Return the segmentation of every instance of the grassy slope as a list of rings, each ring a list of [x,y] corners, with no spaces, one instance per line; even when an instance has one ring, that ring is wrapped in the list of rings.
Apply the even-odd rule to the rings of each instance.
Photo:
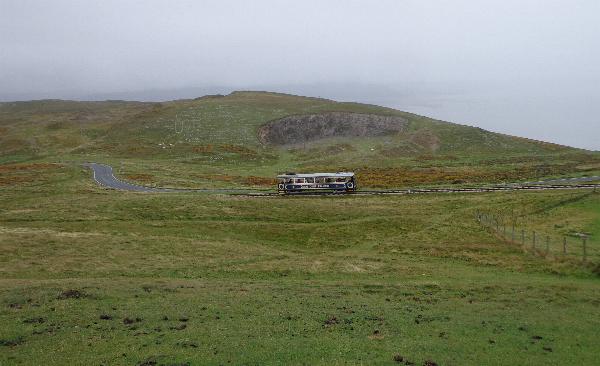
[[[267,93],[235,93],[227,97],[156,104],[123,102],[84,103],[53,101],[3,104],[0,112],[0,364],[176,364],[393,364],[395,354],[419,365],[430,359],[442,365],[485,364],[593,364],[596,360],[600,287],[595,264],[581,265],[575,256],[540,258],[504,242],[474,222],[475,210],[485,210],[516,221],[530,230],[560,234],[590,232],[590,261],[597,264],[600,259],[600,195],[582,192],[516,193],[461,195],[263,199],[197,194],[142,194],[102,190],[76,162],[91,160],[113,163],[121,175],[147,184],[221,186],[263,184],[278,170],[356,168],[363,183],[374,185],[386,179],[394,185],[497,181],[560,174],[589,174],[599,170],[597,154],[481,131],[378,107]],[[331,140],[300,147],[280,149],[260,146],[254,132],[264,121],[286,115],[331,110],[404,115],[411,123],[409,134],[386,138]],[[428,151],[428,143],[436,138],[441,142],[438,151]]]
[[[596,356],[600,285],[590,269],[570,260],[545,259],[524,253],[520,248],[503,243],[476,224],[473,215],[477,209],[508,210],[527,221],[563,224],[565,213],[576,226],[595,227],[599,215],[578,209],[581,205],[597,210],[600,196],[578,192],[424,196],[263,199],[197,194],[140,194],[102,190],[91,183],[88,172],[80,168],[37,165],[19,171],[23,184],[0,188],[0,349],[1,364],[135,364],[145,361],[220,364],[342,364],[392,364],[396,354],[418,364],[430,359],[442,365],[485,364],[593,364]],[[593,241],[595,261],[600,254],[600,243]]]
[[[270,179],[278,172],[289,170],[305,171],[320,170],[356,170],[363,186],[381,186],[396,187],[409,185],[511,181],[564,174],[588,174],[600,171],[600,155],[556,145],[493,133],[476,128],[448,123],[376,106],[261,92],[236,92],[224,97],[158,103],[110,102],[75,102],[53,101],[0,104],[0,127],[2,131],[0,157],[3,161],[21,161],[33,159],[78,161],[93,160],[117,164],[118,172],[128,179],[142,183],[172,186],[191,186],[270,185]],[[301,146],[280,148],[261,146],[256,136],[258,127],[270,120],[293,114],[317,113],[325,111],[345,111],[403,116],[410,121],[409,132],[395,136],[355,139],[332,139]]]

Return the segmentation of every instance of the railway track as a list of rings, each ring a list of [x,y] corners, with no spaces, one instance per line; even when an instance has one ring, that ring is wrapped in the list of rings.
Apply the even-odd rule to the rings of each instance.
[[[338,192],[307,192],[280,194],[275,192],[255,191],[248,189],[201,189],[167,188],[150,187],[123,182],[114,176],[112,167],[104,164],[88,163],[83,165],[93,170],[93,177],[97,184],[109,188],[128,191],[158,193],[179,193],[192,192],[225,194],[250,197],[274,197],[278,196],[293,197],[322,196],[399,195],[445,193],[478,193],[508,191],[530,191],[553,190],[594,189],[600,189],[600,184],[585,183],[577,183],[600,180],[600,177],[567,178],[556,180],[520,183],[513,183],[500,185],[479,187],[435,188],[421,188],[378,190],[360,190],[352,193]],[[559,185],[555,182],[565,182]]]
[[[408,189],[386,190],[361,190],[349,193],[343,192],[303,192],[283,194],[271,192],[257,193],[232,193],[233,195],[240,196],[256,197],[273,196],[298,197],[317,196],[340,196],[381,195],[401,195],[420,194],[443,193],[479,193],[509,191],[530,191],[553,190],[595,189],[600,189],[600,184],[579,184],[577,185],[522,185],[483,187],[442,188],[418,188]]]

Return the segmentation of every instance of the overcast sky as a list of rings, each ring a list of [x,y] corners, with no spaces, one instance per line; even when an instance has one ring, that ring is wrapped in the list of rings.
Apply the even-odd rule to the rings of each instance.
[[[305,0],[223,1],[129,1],[125,0],[79,1],[0,0],[0,100],[51,98],[93,99],[119,95],[132,99],[169,99],[207,91],[264,88],[298,93],[302,92],[340,99],[372,102],[499,131],[558,142],[591,149],[600,148],[600,0],[465,0],[315,1]]]

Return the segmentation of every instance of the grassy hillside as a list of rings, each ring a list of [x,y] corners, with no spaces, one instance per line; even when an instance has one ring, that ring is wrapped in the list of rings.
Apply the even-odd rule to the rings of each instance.
[[[598,154],[442,122],[381,107],[267,93],[239,92],[230,95],[162,103],[42,101],[0,104],[0,365],[183,365],[212,364],[253,365],[286,364],[453,365],[594,364],[597,359],[600,295],[600,194],[589,191],[515,192],[392,196],[256,197],[194,193],[149,194],[108,190],[95,185],[81,161],[110,162],[124,179],[165,186],[270,186],[274,173],[286,170],[357,170],[361,184],[373,187],[457,183],[477,183],[596,173],[600,168]],[[257,133],[262,126],[278,118],[337,111],[393,116],[402,122],[398,133],[366,137],[334,137],[293,145],[261,144]],[[479,210],[550,238],[558,249],[547,254],[504,240],[474,219]],[[580,232],[589,234],[586,263],[581,256]],[[569,255],[560,254],[560,239],[569,235]]]
[[[547,177],[565,174],[574,175],[600,172],[600,155],[562,146],[489,132],[481,129],[433,120],[428,118],[377,106],[352,103],[340,103],[322,99],[263,92],[235,92],[226,96],[209,96],[196,99],[159,103],[146,103],[113,101],[101,102],[39,101],[0,104],[0,162],[22,162],[34,160],[79,162],[91,160],[115,164],[119,174],[130,180],[152,185],[202,187],[213,186],[248,185],[269,186],[274,175],[281,171],[356,170],[363,187],[393,187],[428,184],[496,182]],[[257,136],[258,129],[270,121],[292,115],[317,114],[338,111],[403,117],[408,122],[405,132],[378,137],[330,138],[292,146],[262,145]]]
[[[28,184],[0,186],[0,364],[47,365],[80,364],[138,365],[207,364],[383,364],[426,365],[428,360],[439,365],[592,364],[597,360],[598,305],[600,290],[595,263],[600,259],[599,218],[600,195],[587,192],[549,192],[371,197],[259,198],[196,194],[143,194],[104,190],[95,185],[84,168],[48,164],[22,165],[17,175]],[[592,234],[589,265],[558,256],[540,257],[501,241],[474,221],[475,211],[510,212],[522,224],[538,230],[584,230]]]

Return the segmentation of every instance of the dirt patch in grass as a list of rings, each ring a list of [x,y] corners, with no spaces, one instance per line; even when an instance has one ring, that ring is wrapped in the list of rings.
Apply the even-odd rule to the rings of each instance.
[[[336,316],[330,316],[332,317],[328,317],[324,322],[324,326],[329,327],[335,325],[339,323],[339,321]]]
[[[141,322],[142,320],[142,319],[138,317],[134,318],[131,318],[127,317],[123,319],[123,324],[128,325]]]
[[[35,317],[37,318],[29,318],[24,320],[23,323],[28,324],[41,324],[45,322],[46,321],[44,318],[40,317]]]
[[[9,339],[0,339],[0,346],[14,347],[19,345],[25,342],[25,341],[24,337],[20,336],[18,337],[17,337]]]
[[[158,363],[154,358],[150,358],[143,361],[141,361],[136,365],[139,366],[154,366],[158,365]]]
[[[376,330],[378,329],[374,330],[372,334],[368,336],[369,339],[374,340],[379,340],[384,339],[384,337],[380,330]]]
[[[168,328],[171,330],[183,330],[187,328],[187,325],[185,324],[180,324],[176,326],[172,326]]]
[[[83,292],[79,290],[74,289],[70,289],[68,290],[62,291],[57,298],[57,299],[61,300],[70,299],[78,299],[87,297],[88,295]]]

